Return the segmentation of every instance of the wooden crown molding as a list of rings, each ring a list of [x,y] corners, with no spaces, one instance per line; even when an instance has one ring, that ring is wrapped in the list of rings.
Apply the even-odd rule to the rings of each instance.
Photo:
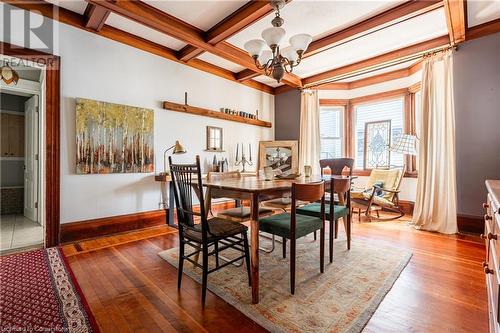
[[[120,1],[116,2],[112,0],[88,0],[89,3],[99,5],[119,15],[182,41],[195,47],[209,52],[246,68],[253,70],[257,73],[264,74],[264,72],[256,67],[252,58],[244,51],[228,43],[224,42],[214,45],[206,42],[204,36],[205,32],[177,18],[143,2],[139,1]],[[296,87],[301,87],[302,85],[300,78],[294,75],[286,73],[283,79],[283,83]]]
[[[466,37],[466,4],[464,0],[444,0],[444,5],[447,24],[450,40],[452,44],[456,44],[460,43],[464,41]]]
[[[198,59],[195,59],[187,63],[180,61],[177,57],[176,51],[169,48],[108,25],[104,24],[99,31],[86,27],[86,17],[82,15],[44,1],[32,2],[28,2],[12,0],[0,0],[1,1],[25,10],[37,12],[43,16],[60,22],[110,39],[162,57],[169,60],[184,64],[184,65],[204,71],[212,74],[270,94],[274,94],[274,89],[269,86],[253,80],[243,82],[239,82],[235,77],[234,73],[225,69]]]
[[[471,28],[467,29],[466,34],[466,40],[469,40],[478,38],[482,37],[499,32],[500,32],[500,18],[495,20],[478,25]]]

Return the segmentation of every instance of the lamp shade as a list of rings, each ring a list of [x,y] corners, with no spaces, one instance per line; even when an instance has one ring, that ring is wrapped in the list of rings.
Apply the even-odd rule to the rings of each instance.
[[[261,55],[257,58],[258,62],[262,65],[266,65],[268,61],[272,59],[273,57],[272,51],[266,50],[261,53]]]
[[[172,154],[183,154],[187,152],[187,150],[182,146],[178,140],[176,140],[173,150]]]
[[[393,152],[410,155],[417,155],[416,146],[417,139],[416,136],[412,135],[404,134],[402,134],[398,137],[397,137],[390,149]]]
[[[249,41],[244,44],[244,48],[252,57],[256,56],[260,56],[266,46],[266,43],[262,40],[258,39],[254,39]]]
[[[289,41],[291,45],[295,50],[300,51],[305,51],[311,42],[312,41],[312,37],[310,35],[306,34],[299,34],[292,36]]]
[[[265,29],[262,33],[262,38],[264,39],[268,46],[277,45],[279,45],[283,39],[286,33],[284,29],[279,27],[272,27]]]
[[[297,52],[293,47],[289,46],[280,51],[281,55],[286,58],[290,61],[295,63],[298,59],[299,56]]]

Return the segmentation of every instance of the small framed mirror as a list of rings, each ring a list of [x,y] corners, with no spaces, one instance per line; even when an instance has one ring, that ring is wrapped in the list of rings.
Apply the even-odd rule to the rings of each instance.
[[[219,127],[207,126],[206,129],[206,149],[207,151],[211,151],[222,152],[223,150],[223,129]]]

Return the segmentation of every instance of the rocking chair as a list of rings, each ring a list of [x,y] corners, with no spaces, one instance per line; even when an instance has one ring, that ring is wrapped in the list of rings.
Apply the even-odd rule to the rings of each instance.
[[[392,220],[400,218],[405,215],[399,203],[399,190],[405,171],[405,167],[401,168],[383,169],[373,169],[365,188],[360,189],[353,188],[351,191],[352,209],[358,209],[358,217],[361,218],[361,212],[364,212],[370,222],[372,217],[372,212],[376,212],[377,216],[376,218],[382,220]],[[380,218],[379,210],[387,210],[398,214],[397,216],[388,218]]]

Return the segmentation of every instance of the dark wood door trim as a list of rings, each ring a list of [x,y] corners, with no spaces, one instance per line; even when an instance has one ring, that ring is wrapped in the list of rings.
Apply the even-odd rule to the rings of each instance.
[[[45,167],[45,246],[48,247],[59,245],[60,241],[60,60],[59,56],[54,55],[9,44],[0,41],[0,54],[15,57],[21,59],[35,62],[36,63],[46,65],[45,78]]]

